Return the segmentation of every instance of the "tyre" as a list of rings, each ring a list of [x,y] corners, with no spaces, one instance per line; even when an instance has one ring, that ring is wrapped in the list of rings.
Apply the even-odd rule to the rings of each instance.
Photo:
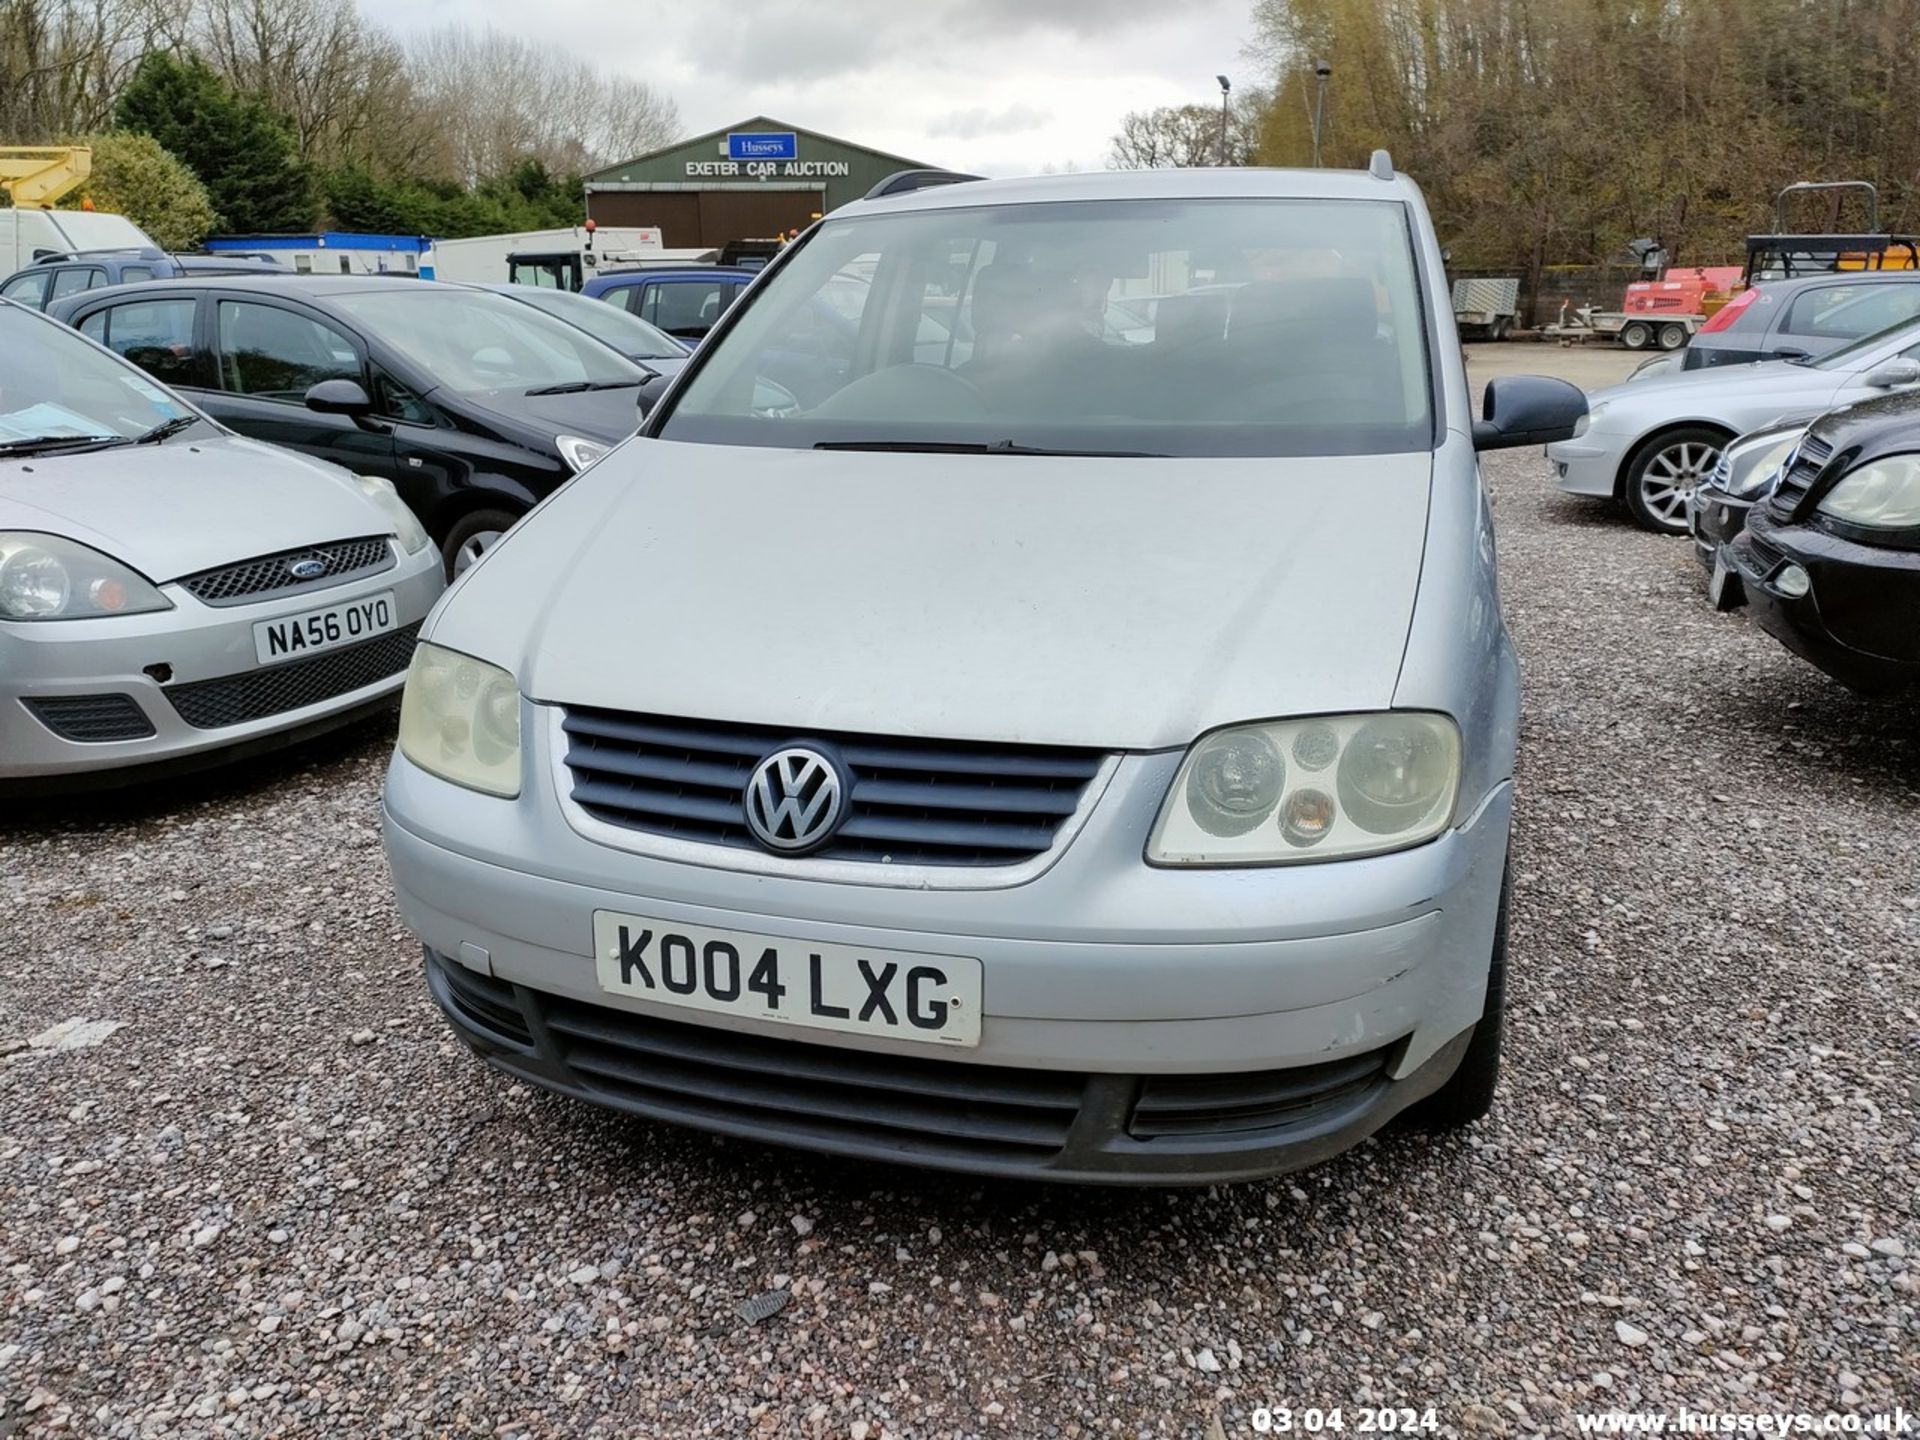
[[[518,516],[511,512],[497,509],[484,509],[471,512],[461,517],[448,532],[441,544],[444,566],[449,581],[461,574],[483,555],[517,520]]]
[[[1403,1112],[1408,1123],[1431,1132],[1454,1131],[1484,1117],[1492,1108],[1501,1061],[1504,1020],[1510,880],[1510,863],[1502,880],[1483,1016],[1475,1026],[1471,1040],[1455,1072],[1440,1089]]]
[[[1625,348],[1636,351],[1647,348],[1653,337],[1652,328],[1644,322],[1634,321],[1625,324],[1619,333],[1620,341]]]
[[[1670,352],[1677,351],[1685,347],[1690,337],[1687,327],[1679,324],[1667,324],[1660,328],[1658,336],[1659,349]]]
[[[1622,495],[1636,523],[1659,534],[1685,534],[1687,529],[1686,508],[1689,495],[1715,469],[1728,437],[1721,431],[1690,425],[1667,431],[1648,440],[1629,459]]]

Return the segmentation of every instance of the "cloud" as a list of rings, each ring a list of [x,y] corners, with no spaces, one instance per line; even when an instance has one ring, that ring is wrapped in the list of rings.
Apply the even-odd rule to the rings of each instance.
[[[1236,91],[1257,81],[1240,55],[1249,35],[1252,0],[1187,0],[1178,8],[1119,4],[1104,0],[730,0],[723,13],[704,6],[606,6],[595,0],[541,0],[537,21],[515,0],[381,0],[380,22],[403,31],[456,21],[526,33],[531,29],[608,71],[643,79],[677,101],[686,134],[705,133],[759,114],[899,155],[987,174],[1033,174],[1047,164],[1098,169],[1126,111],[1194,101],[1217,104],[1216,72],[1233,74]]]
[[[985,136],[1013,134],[1034,130],[1044,125],[1052,118],[1050,113],[1022,103],[1015,103],[997,111],[981,106],[950,112],[927,122],[927,134],[936,137],[949,137],[960,140],[971,140]]]

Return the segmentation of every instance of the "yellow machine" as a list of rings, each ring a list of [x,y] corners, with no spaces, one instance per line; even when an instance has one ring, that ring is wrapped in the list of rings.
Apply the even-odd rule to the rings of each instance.
[[[91,173],[91,149],[83,146],[23,147],[0,146],[0,190],[6,193],[15,207],[25,209],[51,209],[56,201],[83,185]]]

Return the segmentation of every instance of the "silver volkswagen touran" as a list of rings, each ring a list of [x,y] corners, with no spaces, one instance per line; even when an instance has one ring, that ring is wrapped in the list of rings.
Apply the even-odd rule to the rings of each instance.
[[[532,1084],[654,1119],[853,1157],[1086,1182],[1199,1183],[1271,1174],[1334,1155],[1405,1111],[1431,1127],[1465,1124],[1490,1105],[1500,1047],[1505,893],[1519,676],[1499,607],[1492,528],[1474,452],[1567,435],[1585,401],[1558,380],[1496,380],[1475,424],[1437,243],[1418,191],[1379,154],[1368,172],[1183,171],[951,183],[876,196],[832,213],[768,267],[630,440],[553,496],[449,592],[413,661],[386,796],[386,838],[401,911],[425,948],[426,983],[458,1032],[495,1066]]]

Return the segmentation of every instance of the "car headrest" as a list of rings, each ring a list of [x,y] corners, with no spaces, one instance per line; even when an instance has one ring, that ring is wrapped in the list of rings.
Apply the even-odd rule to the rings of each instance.
[[[1171,295],[1159,298],[1154,307],[1154,343],[1158,348],[1171,349],[1219,341],[1225,333],[1228,315],[1228,294],[1223,292]]]
[[[999,262],[984,267],[974,279],[971,315],[972,327],[977,338],[1003,339],[1018,332],[1035,299],[1036,279],[1030,266],[1023,263]]]
[[[1229,340],[1238,344],[1266,346],[1301,344],[1355,343],[1372,340],[1378,331],[1378,315],[1372,284],[1358,277],[1307,280],[1261,281],[1246,284],[1235,293],[1228,326]]]

